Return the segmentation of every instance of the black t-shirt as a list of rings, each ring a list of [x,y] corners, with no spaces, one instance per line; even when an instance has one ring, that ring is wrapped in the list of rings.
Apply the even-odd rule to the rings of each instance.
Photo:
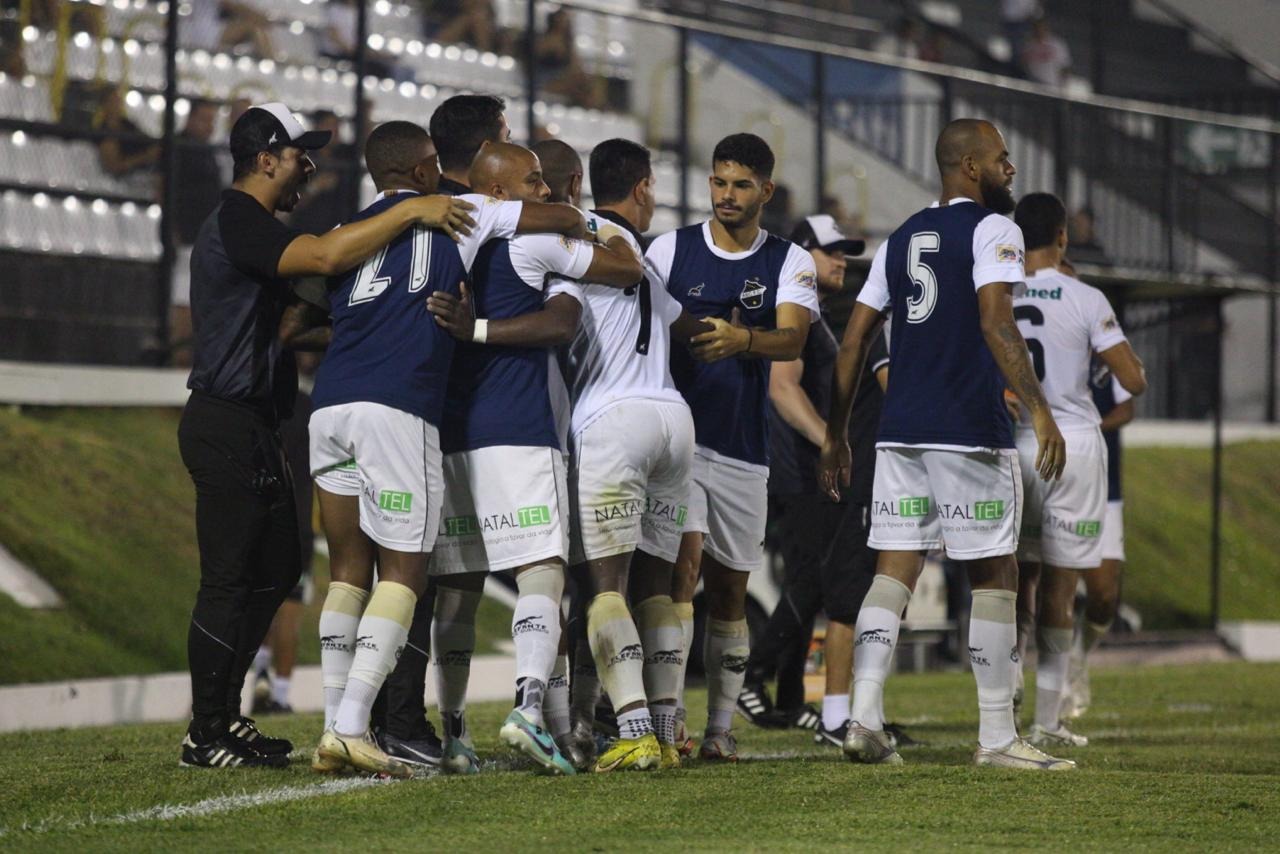
[[[202,224],[219,202],[224,184],[223,174],[215,150],[209,144],[179,134],[175,139],[176,171],[178,178],[176,189],[177,203],[174,216],[178,241],[184,245],[193,245]]]
[[[458,196],[471,193],[473,191],[468,186],[442,175],[439,179],[438,186],[436,192],[443,195]]]
[[[297,391],[297,370],[292,352],[283,350],[277,332],[284,309],[292,299],[290,281],[277,275],[278,261],[287,247],[300,233],[281,222],[255,199],[242,191],[232,189],[222,192],[222,200],[198,231],[191,258],[191,304],[194,346],[193,365],[187,387],[222,399],[249,404],[272,418],[288,417]]]
[[[883,396],[874,372],[888,363],[888,354],[881,336],[877,336],[868,354],[865,372],[852,407],[848,434],[852,452],[852,482],[847,494],[856,503],[869,503],[875,458],[875,439]],[[788,424],[771,404],[769,408],[770,430],[770,459],[769,492],[776,495],[812,494],[818,491],[816,472],[820,449]],[[811,325],[801,357],[803,364],[800,385],[818,413],[826,418],[830,408],[830,393],[838,345],[835,337],[824,317]]]

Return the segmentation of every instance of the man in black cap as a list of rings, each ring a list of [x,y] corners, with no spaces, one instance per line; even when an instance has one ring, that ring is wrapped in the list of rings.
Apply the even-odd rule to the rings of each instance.
[[[774,363],[770,378],[770,520],[786,570],[781,597],[761,637],[754,639],[745,683],[738,702],[740,713],[761,726],[814,728],[817,742],[841,745],[848,714],[852,673],[853,623],[875,572],[875,552],[867,547],[868,516],[874,461],[874,439],[888,359],[882,339],[875,345],[867,361],[867,369],[877,382],[863,382],[851,417],[849,441],[859,462],[855,469],[858,478],[834,504],[820,492],[815,472],[823,439],[838,342],[824,314],[812,327],[800,360]],[[819,298],[824,301],[843,289],[847,255],[861,255],[865,242],[847,238],[830,215],[820,214],[802,219],[789,238],[814,256]],[[822,715],[805,705],[803,675],[814,618],[823,609],[828,619],[825,645],[826,685]],[[771,704],[764,682],[777,672],[777,705]]]
[[[295,585],[300,573],[300,549],[289,474],[278,430],[279,419],[288,416],[297,390],[296,364],[279,337],[280,320],[293,298],[289,280],[296,276],[336,274],[360,263],[412,225],[438,226],[454,236],[475,224],[466,213],[473,205],[441,196],[412,199],[374,217],[315,236],[298,233],[276,220],[275,211],[292,211],[315,167],[307,152],[329,143],[329,132],[307,131],[282,103],[270,103],[248,109],[232,128],[230,147],[235,166],[232,185],[198,231],[191,258],[191,304],[193,328],[193,367],[187,385],[192,391],[178,430],[180,452],[196,487],[196,523],[202,574],[187,640],[194,712],[182,747],[181,764],[195,767],[286,766],[292,745],[283,739],[265,737],[240,710],[244,677],[281,601]],[[300,348],[309,343],[304,336],[293,343]]]

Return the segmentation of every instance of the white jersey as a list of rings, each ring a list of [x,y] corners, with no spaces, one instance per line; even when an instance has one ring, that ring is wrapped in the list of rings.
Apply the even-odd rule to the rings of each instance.
[[[682,308],[660,283],[653,280],[647,268],[644,283],[628,289],[555,279],[548,290],[547,298],[563,292],[572,296],[583,306],[579,328],[568,350],[564,376],[572,409],[569,430],[574,436],[616,403],[630,399],[647,399],[684,403],[672,380],[668,363],[671,345],[670,326],[679,316]],[[644,253],[635,237],[624,228],[623,235],[640,258]]]
[[[1062,431],[1095,428],[1101,421],[1089,387],[1089,375],[1092,353],[1103,351],[1127,340],[1109,303],[1099,290],[1053,269],[1044,268],[1027,277],[1025,293],[1014,299],[1014,315],[1031,352],[1033,364],[1057,424]],[[1024,417],[1021,427],[1030,429]]]

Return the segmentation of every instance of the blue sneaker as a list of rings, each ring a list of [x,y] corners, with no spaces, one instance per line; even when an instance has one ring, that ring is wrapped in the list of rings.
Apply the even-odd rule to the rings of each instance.
[[[571,763],[563,756],[550,733],[540,726],[530,721],[518,710],[513,709],[500,729],[500,736],[506,745],[520,750],[534,760],[547,773],[553,775],[574,775],[576,771]]]
[[[480,772],[479,760],[468,738],[453,738],[446,736],[443,743],[443,748],[440,766],[442,771],[447,774],[476,774]]]

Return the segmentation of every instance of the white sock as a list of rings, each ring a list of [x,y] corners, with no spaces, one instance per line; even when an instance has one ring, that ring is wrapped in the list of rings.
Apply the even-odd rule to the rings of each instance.
[[[475,616],[483,595],[481,591],[462,590],[446,586],[438,586],[433,613],[431,650],[433,654],[437,704],[442,716],[451,713],[460,714],[464,711],[472,657],[476,642]]]
[[[824,695],[822,706],[822,726],[829,731],[833,731],[849,720],[850,698],[848,694],[838,694],[836,695]]]
[[[291,681],[291,677],[281,676],[277,675],[272,684],[272,697],[275,702],[282,705],[288,705]]]
[[[553,736],[558,738],[568,734],[571,727],[571,719],[569,703],[568,657],[567,654],[558,656],[548,684],[547,694],[544,700],[544,717]]]
[[[684,710],[684,696],[688,662],[691,655],[694,636],[694,613],[692,602],[673,602],[673,609],[681,624],[682,636],[682,655],[683,663],[680,671],[677,692],[677,705],[680,710]]]
[[[617,714],[617,719],[620,738],[629,739],[640,738],[654,731],[650,713],[647,707],[642,706],[631,711]]]
[[[660,742],[667,744],[675,744],[678,708],[675,704],[651,704],[650,709],[654,730]]]
[[[518,688],[522,686],[520,708],[538,724],[542,724],[542,698],[557,660],[560,631],[560,600],[562,595],[564,575],[563,568],[557,564],[543,564],[526,569],[517,575],[518,596],[512,618],[512,634],[515,647],[516,678]],[[532,680],[539,684],[535,686],[525,680]],[[541,690],[532,691],[539,686]]]
[[[883,688],[892,664],[894,650],[898,639],[901,616],[911,596],[910,589],[897,580],[885,575],[877,575],[864,599],[855,627],[853,698],[849,715],[852,720],[871,730],[883,730]]]
[[[417,598],[409,587],[394,582],[379,581],[373,591],[358,627],[354,655],[345,690],[334,721],[334,729],[340,734],[350,736],[363,735],[368,728],[372,704],[387,675],[393,668],[406,641]]]
[[[1038,627],[1037,632],[1037,642],[1038,660],[1036,674],[1036,686],[1035,723],[1045,729],[1054,730],[1059,726],[1062,695],[1066,687],[1073,631],[1069,628]]]
[[[704,652],[704,664],[707,676],[708,706],[707,733],[730,731],[738,697],[742,690],[749,653],[748,627],[745,619],[729,621],[708,618]]]
[[[345,689],[354,654],[354,642],[357,630],[369,593],[358,587],[340,582],[332,582],[329,587],[319,619],[320,651],[326,729],[331,728]]]
[[[1016,595],[1013,591],[984,589],[973,591],[969,639],[970,657],[977,688],[980,717],[979,742],[983,748],[1003,748],[1018,737],[1012,710],[1012,701],[1016,679]]]
[[[615,711],[637,702],[647,703],[643,678],[643,651],[639,636],[623,597],[617,592],[605,592],[594,597],[588,609],[588,635],[598,673]]]
[[[683,655],[683,638],[682,627],[669,595],[651,597],[637,604],[634,610],[635,622],[640,636],[645,657],[643,670],[645,693],[650,700],[674,701],[678,695],[679,686],[685,667]]]
[[[252,672],[255,674],[268,670],[272,659],[272,651],[270,646],[261,645],[255,654],[252,666]]]

